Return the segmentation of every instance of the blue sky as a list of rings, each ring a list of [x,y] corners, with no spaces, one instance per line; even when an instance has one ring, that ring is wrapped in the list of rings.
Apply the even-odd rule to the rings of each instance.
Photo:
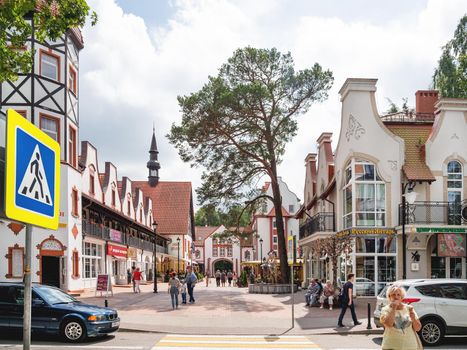
[[[376,97],[380,114],[388,108],[387,97],[401,106],[403,98],[407,97],[409,105],[414,105],[415,90],[430,88],[432,75],[441,54],[441,47],[451,38],[461,16],[467,12],[466,0],[355,1],[263,0],[89,0],[90,5],[100,15],[96,27],[86,26],[83,31],[85,46],[80,55],[80,139],[89,141],[97,147],[99,154],[99,171],[104,172],[104,161],[110,161],[118,167],[118,177],[127,176],[135,181],[147,178],[146,165],[153,123],[155,123],[161,163],[160,180],[192,181],[195,188],[200,185],[201,169],[192,169],[181,161],[174,147],[169,144],[165,136],[173,123],[179,123],[181,119],[176,97],[197,91],[239,47],[250,46],[267,48],[275,47],[284,52],[290,51],[298,69],[308,68],[316,62],[333,71],[335,82],[327,101],[314,105],[306,115],[299,117],[299,133],[288,146],[279,172],[298,197],[302,199],[305,172],[304,159],[307,153],[316,151],[316,140],[322,132],[332,132],[335,148],[339,132],[340,114],[339,89],[347,77],[378,78]]]

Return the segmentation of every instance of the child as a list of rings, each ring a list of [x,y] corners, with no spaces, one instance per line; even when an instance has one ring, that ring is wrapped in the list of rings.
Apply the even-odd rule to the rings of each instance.
[[[182,298],[182,304],[186,304],[187,289],[185,279],[181,280],[181,285],[180,289]]]

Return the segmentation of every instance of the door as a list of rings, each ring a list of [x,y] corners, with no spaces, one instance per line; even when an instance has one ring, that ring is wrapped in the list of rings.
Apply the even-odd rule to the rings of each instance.
[[[56,286],[54,287],[60,288],[60,258],[55,256],[41,256],[41,270],[42,276],[41,283],[47,285]]]

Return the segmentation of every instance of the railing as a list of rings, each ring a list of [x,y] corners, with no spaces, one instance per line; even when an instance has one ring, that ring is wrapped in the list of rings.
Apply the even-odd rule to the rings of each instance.
[[[435,118],[434,113],[416,113],[413,109],[408,111],[402,111],[381,116],[381,120],[384,122],[399,123],[433,123]]]
[[[319,213],[315,215],[311,218],[306,221],[300,228],[299,233],[299,238],[301,239],[309,236],[316,232],[334,231],[334,213],[330,212],[322,212],[324,213]]]
[[[168,247],[164,247],[164,246],[157,245],[156,247],[157,253],[163,253],[168,255],[169,254],[168,251]]]
[[[109,229],[100,224],[92,223],[86,220],[82,220],[82,230],[83,234],[103,239],[108,239],[109,233],[108,234]]]
[[[128,240],[128,244],[129,246],[137,248],[148,251],[153,251],[154,249],[154,244],[148,241],[135,237],[129,237]]]
[[[460,202],[416,202],[413,204],[406,204],[405,220],[405,224],[433,224],[456,225],[462,225],[461,211],[462,205]],[[399,206],[399,225],[402,225],[403,217],[403,212],[402,203]]]

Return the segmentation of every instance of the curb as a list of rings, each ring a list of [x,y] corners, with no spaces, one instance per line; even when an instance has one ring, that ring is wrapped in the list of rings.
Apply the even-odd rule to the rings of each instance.
[[[302,335],[306,336],[317,335],[373,335],[383,334],[383,330],[377,329],[370,329],[372,330],[340,331],[315,333],[293,334],[296,335]],[[118,332],[141,333],[166,334],[181,334],[179,333],[188,334],[199,334],[192,332],[170,332],[151,330],[147,330],[128,328],[122,328],[122,327],[118,329]],[[221,334],[228,336],[232,335],[239,336],[248,335],[252,335],[252,333],[245,333],[243,334],[234,333],[230,334]]]

